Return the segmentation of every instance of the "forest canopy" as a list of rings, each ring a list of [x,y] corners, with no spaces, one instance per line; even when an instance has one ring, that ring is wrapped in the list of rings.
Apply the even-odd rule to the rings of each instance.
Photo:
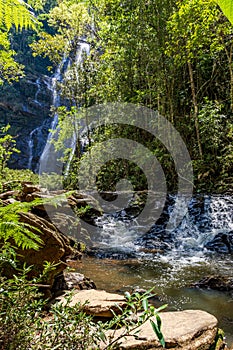
[[[192,159],[195,175],[195,182],[198,189],[212,189],[225,190],[232,182],[232,141],[233,79],[232,56],[233,43],[232,38],[233,31],[232,25],[224,15],[217,3],[212,0],[165,0],[134,0],[130,1],[124,0],[43,1],[28,1],[28,6],[34,7],[34,14],[40,23],[37,32],[27,34],[28,42],[28,52],[33,51],[33,55],[49,59],[49,68],[54,70],[66,55],[70,60],[68,79],[64,79],[59,88],[65,102],[59,113],[61,123],[81,106],[85,108],[96,104],[117,101],[142,105],[157,111],[171,122],[182,137],[187,146]],[[7,74],[1,69],[2,80],[11,81],[23,74],[22,67],[23,59],[18,63],[12,61],[15,52],[10,49],[9,37],[16,43],[22,41],[22,35],[17,33],[17,28],[22,26],[19,21],[9,30],[5,29],[1,33],[3,50],[1,55],[11,55],[3,59],[11,64]],[[172,175],[174,166],[168,154],[154,141],[144,139],[145,146],[149,145],[167,173],[172,187],[175,180]],[[81,42],[87,42],[90,46],[90,53],[84,52],[82,67],[78,72],[75,61]],[[224,12],[228,16],[230,7],[226,7],[227,1],[218,1]],[[113,134],[114,130],[102,130],[102,134],[106,133]],[[15,64],[18,69],[13,69],[15,74],[10,74]],[[99,133],[95,138],[105,137]]]

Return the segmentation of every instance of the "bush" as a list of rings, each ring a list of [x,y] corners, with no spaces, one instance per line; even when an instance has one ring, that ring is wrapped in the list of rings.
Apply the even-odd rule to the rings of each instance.
[[[4,170],[4,174],[0,174],[0,193],[5,191],[14,190],[21,190],[22,188],[22,182],[32,182],[33,184],[37,184],[39,180],[38,179],[38,175],[33,173],[31,170],[27,169],[20,170],[5,168]]]

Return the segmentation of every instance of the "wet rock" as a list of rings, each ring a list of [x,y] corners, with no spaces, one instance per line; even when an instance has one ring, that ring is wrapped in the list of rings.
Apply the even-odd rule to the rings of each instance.
[[[233,252],[233,231],[231,231],[227,233],[222,232],[217,234],[213,239],[212,241],[208,242],[205,246],[208,250],[223,254],[232,254]]]
[[[80,291],[76,293],[71,297],[71,301],[69,302],[69,306],[73,306],[79,303],[83,305],[84,303],[83,309],[86,313],[97,317],[112,318],[113,316],[112,310],[117,314],[121,313],[119,307],[122,308],[126,305],[125,297],[119,294],[109,293],[105,291],[91,289],[93,290],[86,290]],[[66,304],[66,300],[65,297],[59,297],[57,300],[63,304]],[[87,302],[88,300],[88,304],[84,304]]]
[[[112,249],[110,248],[104,249],[97,246],[98,247],[90,247],[86,252],[86,253],[88,256],[102,259],[121,260],[126,260],[138,258],[136,252],[130,251],[123,251],[117,250],[117,248]]]
[[[55,280],[52,288],[52,292],[54,296],[57,296],[63,293],[64,291],[76,289],[77,290],[83,290],[96,289],[96,285],[95,284],[91,279],[86,277],[82,274],[77,272],[70,272],[64,271],[63,273],[58,276],[55,277]]]
[[[186,350],[195,350],[200,349],[205,350],[209,350],[210,346],[214,344],[217,331],[217,319],[209,313],[198,310],[185,310],[187,311],[165,312],[160,313],[162,324],[162,330],[167,348]],[[162,349],[162,348],[152,328],[149,320],[139,328],[141,330],[137,334],[137,338],[133,336],[129,336],[119,339],[119,346],[121,350],[158,349]],[[117,330],[107,332],[107,337],[111,339],[112,335],[116,339],[125,333],[125,327]],[[100,349],[103,349],[106,345],[102,344]],[[224,345],[222,341],[222,349],[224,349]]]
[[[173,239],[169,233],[168,233],[162,228],[158,226],[153,226],[150,231],[150,232],[147,233],[142,237],[137,240],[136,244],[140,247],[139,250],[144,252],[147,253],[162,253],[172,249],[174,245]]]
[[[167,243],[168,242],[163,241],[159,238],[155,237],[154,239],[149,239],[144,241],[143,247],[142,247],[138,250],[147,253],[163,253],[163,252],[171,249],[171,244]]]
[[[10,161],[10,166],[19,169],[28,167],[29,157],[29,145],[28,145],[30,134],[36,128],[41,127],[43,123],[47,123],[43,129],[42,127],[39,135],[34,134],[33,144],[34,142],[33,151],[32,167],[35,171],[40,156],[47,140],[48,130],[51,124],[50,112],[51,100],[51,93],[46,83],[46,77],[37,72],[36,75],[28,75],[17,83],[14,83],[10,86],[5,86],[0,93],[0,117],[5,125],[9,123],[11,126],[10,133],[14,136],[16,136],[16,147],[22,152],[19,154],[13,154]],[[37,83],[40,74],[40,84]],[[39,101],[35,102],[36,96]]]
[[[206,289],[211,289],[221,291],[229,292],[233,291],[233,278],[229,277],[217,276],[209,276],[205,277],[196,283],[192,284],[191,288],[192,287]]]

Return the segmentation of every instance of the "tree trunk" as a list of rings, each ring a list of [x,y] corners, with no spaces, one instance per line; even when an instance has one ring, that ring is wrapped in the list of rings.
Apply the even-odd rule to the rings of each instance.
[[[232,48],[233,44],[231,42],[229,53],[225,44],[224,47],[228,62],[230,77],[230,95],[231,107],[231,111],[233,111],[233,77],[232,60]]]
[[[193,71],[192,67],[191,62],[188,61],[188,66],[190,81],[192,96],[192,101],[194,109],[194,113],[193,114],[195,125],[196,135],[198,146],[200,158],[203,159],[203,155],[201,142],[200,135],[198,117],[198,106],[196,93],[195,86],[194,82]]]

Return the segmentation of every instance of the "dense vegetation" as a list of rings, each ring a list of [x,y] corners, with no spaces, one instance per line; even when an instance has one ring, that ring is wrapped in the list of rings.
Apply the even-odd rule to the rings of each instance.
[[[198,0],[176,1],[172,0],[160,1],[151,0],[146,2],[141,0],[127,1],[96,0],[82,1],[54,1],[28,1],[28,6],[33,6],[37,20],[25,15],[25,8],[20,5],[21,15],[17,15],[17,6],[9,7],[6,2],[1,18],[3,26],[1,32],[1,59],[5,61],[1,66],[1,79],[10,82],[23,74],[23,64],[27,65],[27,72],[35,63],[32,58],[32,49],[34,54],[49,58],[50,62],[50,70],[61,62],[65,54],[70,57],[69,78],[64,80],[60,87],[65,106],[61,111],[61,119],[66,127],[65,119],[76,113],[80,105],[84,108],[97,104],[117,101],[138,104],[157,110],[173,124],[185,141],[193,163],[196,191],[227,191],[232,183],[232,121],[233,97],[232,43],[232,26],[214,1]],[[171,158],[162,145],[142,133],[138,139],[156,155],[166,172],[170,190],[174,189],[176,181],[174,166]],[[90,43],[90,54],[85,58],[81,68],[77,71],[75,61],[80,38]],[[99,175],[99,186],[106,189],[112,182],[105,170],[105,176]],[[108,128],[94,136],[97,141],[107,135],[116,135],[116,131]],[[131,165],[121,160],[121,166],[127,176],[132,177]],[[136,188],[145,188],[145,180],[137,168],[136,175],[139,179]],[[16,32],[20,29],[30,27],[37,30],[21,33]],[[126,129],[123,136],[131,138],[132,131]],[[16,51],[10,50],[10,41]],[[77,159],[81,154],[77,149]],[[48,61],[44,61],[44,65],[48,65]],[[17,53],[16,60],[12,57]],[[115,167],[114,163],[108,167]]]
[[[70,65],[68,77],[59,87],[64,98],[64,107],[60,109],[60,120],[66,129],[68,122],[81,106],[85,108],[99,103],[114,102],[128,102],[145,106],[158,111],[172,123],[181,135],[187,146],[193,163],[196,191],[228,191],[232,181],[232,121],[233,97],[232,42],[232,25],[223,15],[216,2],[203,0],[167,1],[146,1],[139,0],[129,1],[92,0],[88,1],[45,1],[37,4],[37,14],[42,24],[37,34],[36,40],[30,45],[35,55],[41,55],[48,58],[54,68],[60,63],[65,55],[70,57]],[[170,191],[175,188],[176,178],[172,159],[161,144],[142,133],[135,138],[151,149],[159,160],[167,175]],[[80,39],[90,42],[90,54],[84,59],[81,69],[77,70],[75,62]],[[118,135],[121,131],[106,127],[93,136],[96,141],[112,135]],[[113,183],[105,169],[105,177],[99,176],[99,186],[105,189]],[[132,177],[131,165],[121,160],[121,167],[126,175]],[[145,188],[145,181],[137,168],[135,176],[139,178],[136,188]],[[132,131],[124,127],[124,137],[131,137]],[[14,35],[15,42],[23,40],[21,35]],[[33,41],[31,34],[27,42]],[[77,159],[81,156],[77,148]],[[114,163],[108,167],[115,167]]]
[[[69,57],[70,63],[68,75],[59,85],[64,104],[57,109],[60,118],[61,134],[56,146],[62,148],[62,142],[79,111],[97,104],[111,102],[126,102],[145,106],[157,111],[171,122],[184,140],[190,153],[194,169],[196,191],[228,191],[232,182],[233,95],[232,26],[224,16],[215,1],[209,0],[88,0],[84,1],[72,0],[29,0],[25,2],[14,0],[0,0],[0,84],[5,88],[22,77],[27,72],[43,72],[48,64],[48,71],[54,71],[64,57]],[[164,346],[164,340],[160,330],[161,322],[156,310],[148,305],[148,293],[131,295],[125,294],[128,300],[127,307],[120,316],[115,315],[112,321],[94,323],[92,319],[83,313],[81,304],[76,308],[60,305],[52,307],[49,320],[44,318],[46,303],[38,293],[37,285],[41,279],[27,280],[27,273],[31,267],[21,270],[17,264],[17,247],[39,249],[41,242],[39,234],[31,232],[31,226],[19,222],[19,213],[28,211],[34,203],[11,203],[6,206],[1,199],[0,208],[0,275],[8,263],[18,273],[10,279],[0,276],[0,349],[44,349],[67,348],[84,349],[105,340],[105,331],[125,324],[127,335],[131,325],[136,333],[136,329],[154,314],[158,323],[152,322],[153,329]],[[100,141],[120,137],[131,138],[144,144],[157,158],[165,171],[169,190],[173,192],[176,188],[177,176],[172,159],[165,147],[144,130],[133,129],[134,137],[130,127],[112,125],[100,128],[89,136],[89,150]],[[36,175],[29,171],[9,170],[7,164],[12,154],[19,152],[15,146],[15,139],[9,133],[10,125],[5,125],[0,131],[0,192],[20,188],[20,180],[38,181]],[[140,168],[125,160],[119,159],[107,163],[98,176],[98,188],[105,190],[114,189],[118,179],[129,177],[135,189],[145,189],[147,185],[146,179]],[[70,174],[65,178],[67,188],[76,188],[76,173],[82,153],[78,145],[70,169]],[[76,61],[81,40],[90,43],[90,53],[84,52],[82,65],[77,68]],[[136,323],[129,321],[129,316],[143,310]],[[36,66],[33,55],[47,58],[43,62],[40,57],[40,67]],[[110,342],[105,349],[113,348],[115,341]],[[18,90],[14,85],[13,94]]]

